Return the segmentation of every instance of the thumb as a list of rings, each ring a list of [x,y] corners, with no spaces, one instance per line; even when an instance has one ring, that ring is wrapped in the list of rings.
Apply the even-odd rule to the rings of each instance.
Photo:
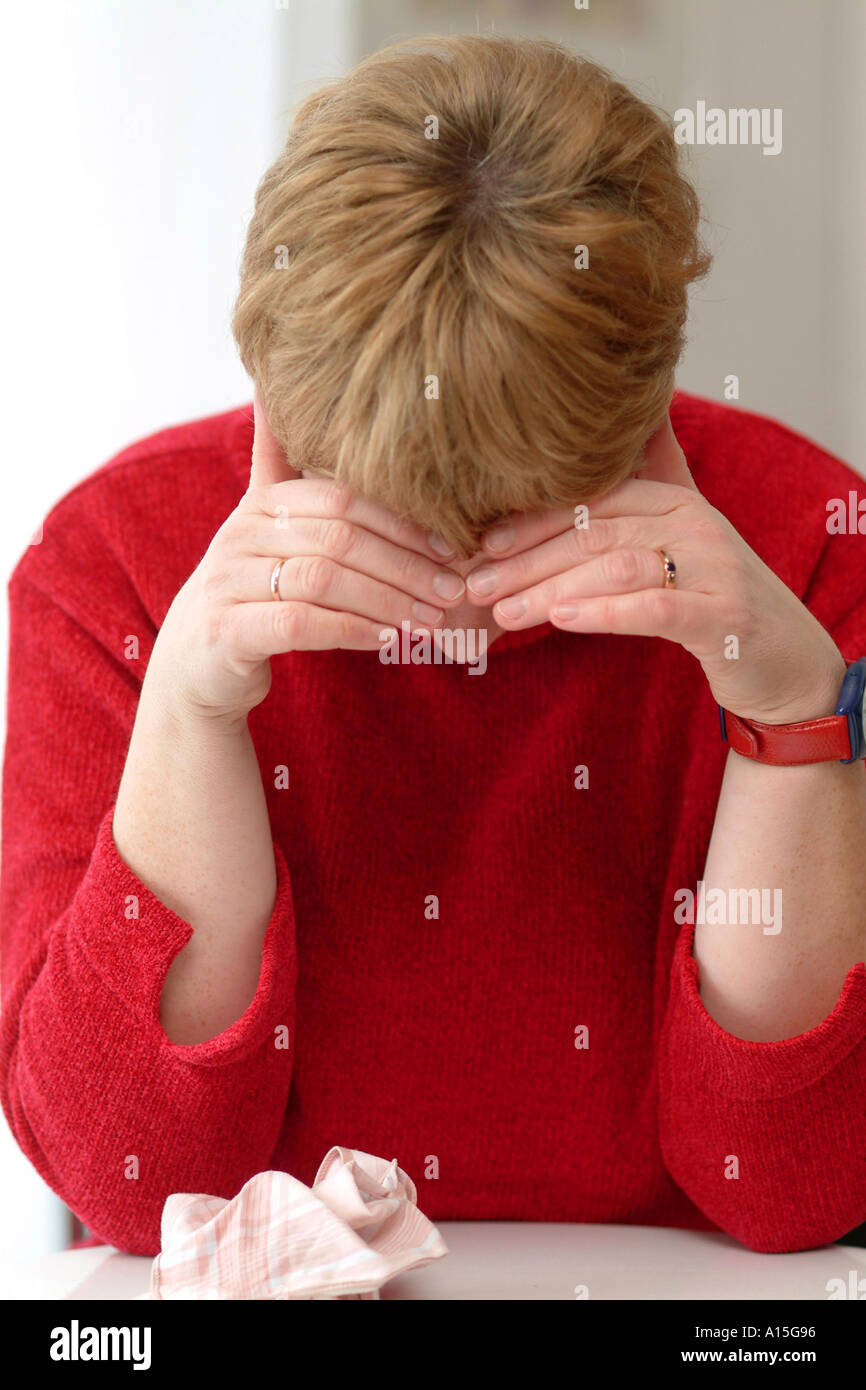
[[[633,475],[640,479],[678,485],[699,491],[691,474],[684,453],[677,440],[669,415],[666,415],[662,424],[649,439],[644,450],[642,467]]]
[[[254,410],[254,434],[250,478],[250,485],[265,486],[284,481],[297,479],[301,476],[300,472],[289,465],[284,450],[271,430],[259,390],[256,385],[253,398]]]

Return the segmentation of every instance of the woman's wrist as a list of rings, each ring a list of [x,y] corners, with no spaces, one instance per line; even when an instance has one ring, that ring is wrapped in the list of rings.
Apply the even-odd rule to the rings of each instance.
[[[211,708],[193,699],[175,682],[150,669],[145,677],[140,696],[138,717],[151,723],[157,722],[179,737],[188,737],[196,741],[202,738],[231,740],[248,736],[247,710]]]
[[[794,691],[790,699],[764,713],[749,714],[736,710],[743,718],[754,718],[767,724],[780,725],[800,722],[832,716],[836,707],[847,667],[844,658],[837,651],[835,660],[831,657],[814,674],[814,678],[802,692]],[[805,684],[802,679],[791,680],[797,686]]]

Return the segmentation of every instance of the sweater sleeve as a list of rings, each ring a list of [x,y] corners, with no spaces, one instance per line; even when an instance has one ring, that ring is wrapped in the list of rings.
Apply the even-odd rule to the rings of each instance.
[[[296,959],[291,893],[285,859],[275,845],[279,891],[266,932],[257,991],[245,1014],[219,1036],[189,1047],[170,1042],[158,1021],[159,1000],[168,967],[192,936],[193,928],[158,900],[119,857],[111,830],[114,801],[135,713],[143,663],[156,631],[122,566],[101,548],[89,557],[64,555],[63,532],[24,555],[10,582],[10,662],[7,741],[3,778],[4,849],[0,893],[2,1012],[0,1019],[0,1100],[18,1144],[48,1184],[97,1236],[131,1254],[157,1253],[162,1205],[172,1191],[201,1191],[231,1198],[254,1173],[268,1167],[281,1130],[290,1082]]]
[[[729,1034],[712,1019],[701,1002],[699,966],[693,955],[694,924],[682,927],[674,950],[669,999],[659,1045],[660,1137],[665,1164],[675,1181],[712,1222],[753,1250],[776,1253],[817,1247],[838,1239],[866,1220],[866,964],[851,963],[834,1009],[818,1026],[799,1036],[772,1042],[746,1041]],[[866,655],[866,543],[856,535],[828,538],[803,600],[833,636],[848,662]],[[866,846],[864,842],[864,897],[866,904]]]
[[[812,1248],[835,1241],[866,1219],[866,971],[862,962],[850,968],[834,1011],[816,1027],[802,1035],[776,1042],[745,1041],[726,1032],[707,1013],[699,994],[699,967],[692,954],[694,925],[683,927],[675,952],[668,1009],[660,1043],[659,1069],[661,1146],[666,1167],[679,1186],[715,1224],[753,1250],[776,1253]]]

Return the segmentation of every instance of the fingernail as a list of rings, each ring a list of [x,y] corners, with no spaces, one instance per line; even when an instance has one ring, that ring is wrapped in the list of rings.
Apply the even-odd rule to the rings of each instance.
[[[456,554],[455,550],[445,539],[431,532],[428,536],[428,542],[432,550],[443,557],[450,558]]]
[[[464,581],[458,576],[452,572],[440,571],[436,576],[433,582],[434,592],[442,598],[449,600],[457,599],[463,595],[466,587]]]
[[[420,622],[434,627],[444,616],[443,610],[419,601],[415,601],[412,608],[413,616]]]
[[[486,565],[468,575],[466,583],[469,590],[474,594],[480,596],[492,593],[498,583],[499,573],[495,566]]]
[[[483,542],[486,549],[496,552],[503,551],[509,548],[515,542],[515,535],[514,528],[508,523],[494,527],[488,534]]]
[[[525,598],[521,596],[514,596],[499,602],[496,607],[503,617],[507,619],[518,619],[525,615],[527,608],[527,602]]]
[[[577,618],[580,614],[580,610],[578,606],[572,604],[570,605],[565,605],[554,608],[551,612],[551,616],[557,620],[564,621],[569,621]]]

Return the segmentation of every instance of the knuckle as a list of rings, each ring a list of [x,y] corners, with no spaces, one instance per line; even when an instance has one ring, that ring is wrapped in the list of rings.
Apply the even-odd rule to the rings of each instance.
[[[639,584],[641,577],[641,568],[640,559],[636,552],[629,550],[615,550],[604,555],[601,564],[605,581],[618,590],[628,591]]]
[[[253,512],[271,514],[274,505],[271,493],[271,487],[265,485],[252,483],[245,494],[241,505],[246,512]]]
[[[344,517],[349,509],[352,494],[348,488],[336,482],[328,482],[323,489],[322,502],[326,516],[333,518]]]
[[[278,606],[274,619],[276,634],[282,645],[289,649],[303,645],[309,621],[305,609],[300,605],[292,603],[284,603]]]
[[[613,620],[614,616],[613,606],[609,598],[602,596],[595,601],[594,609],[597,619],[599,631],[605,632],[613,629],[614,624]]]
[[[643,599],[645,612],[648,622],[660,626],[664,624],[670,612],[670,591],[662,588],[656,588],[645,591]]]
[[[355,527],[348,521],[339,517],[325,522],[322,528],[322,542],[324,547],[330,554],[340,558],[346,555],[353,543],[355,535]]]
[[[399,549],[395,558],[395,567],[397,576],[401,583],[408,584],[418,575],[419,565],[418,559],[411,551]]]
[[[340,615],[338,625],[338,629],[339,639],[341,643],[350,643],[355,639],[359,626],[356,617],[350,613],[346,612]]]
[[[721,515],[713,510],[709,511],[701,510],[690,524],[691,537],[700,542],[701,546],[716,546],[726,538],[726,524]]]
[[[321,555],[301,558],[296,564],[296,582],[302,594],[314,600],[325,597],[332,586],[336,568],[330,559]]]
[[[593,556],[601,554],[607,549],[610,539],[610,533],[603,519],[591,519],[589,526],[584,530],[575,530],[573,534],[580,554]]]

